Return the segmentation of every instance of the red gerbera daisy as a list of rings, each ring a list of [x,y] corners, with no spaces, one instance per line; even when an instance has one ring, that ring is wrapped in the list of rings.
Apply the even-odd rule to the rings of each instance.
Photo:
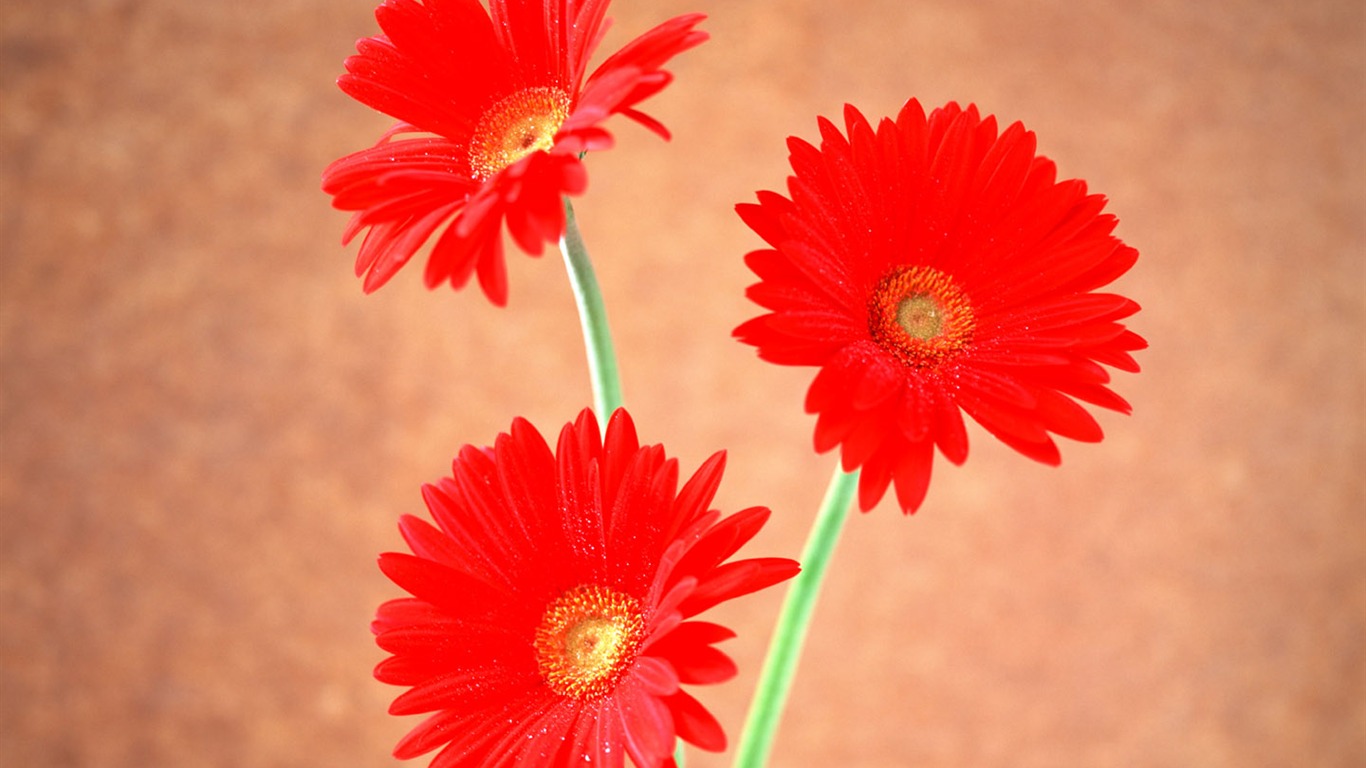
[[[627,412],[616,411],[603,438],[591,410],[562,430],[555,453],[531,424],[520,419],[487,450],[466,446],[455,461],[452,476],[424,489],[425,502],[437,525],[404,515],[399,528],[415,555],[388,553],[380,557],[381,570],[415,597],[382,604],[374,625],[378,644],[393,655],[374,671],[382,682],[413,687],[391,705],[392,714],[436,712],[399,742],[394,755],[408,759],[445,745],[432,763],[433,768],[521,766],[623,765],[626,754],[640,768],[670,765],[676,736],[707,750],[723,750],[725,735],[711,714],[679,685],[722,682],[736,674],[735,664],[712,644],[733,636],[730,629],[690,618],[720,602],[778,583],[796,574],[796,562],[778,557],[724,562],[761,529],[770,512],[753,507],[722,520],[709,507],[723,471],[724,453],[713,455],[678,491],[679,465],[658,446],[641,446]]]
[[[1111,235],[1117,221],[1081,180],[1056,181],[1054,162],[1035,154],[1035,136],[1017,122],[999,133],[995,119],[951,103],[927,116],[914,98],[897,115],[874,128],[855,108],[845,107],[846,136],[828,120],[820,118],[821,147],[791,137],[789,197],[760,191],[757,203],[737,206],[742,219],[772,247],[750,253],[745,261],[760,279],[747,296],[771,312],[742,324],[734,333],[775,364],[820,366],[806,397],[807,412],[818,414],[814,446],[821,452],[840,446],[844,469],[862,468],[858,498],[864,511],[874,506],[893,482],[902,511],[913,513],[925,497],[935,446],[955,465],[964,462],[969,448],[961,410],[1006,444],[1038,461],[1056,465],[1061,459],[1050,433],[1084,441],[1100,441],[1102,429],[1077,400],[1127,413],[1131,406],[1106,387],[1110,375],[1100,364],[1137,372],[1131,353],[1147,343],[1119,322],[1140,309],[1131,299],[1096,291],[1131,268],[1138,253]]]
[[[355,267],[367,293],[384,284],[440,226],[450,223],[432,249],[425,276],[428,288],[446,280],[458,289],[476,272],[482,289],[496,305],[506,304],[507,290],[501,240],[502,222],[520,247],[534,256],[562,235],[565,225],[562,195],[578,195],[586,188],[586,172],[579,159],[584,151],[609,148],[613,139],[599,124],[618,112],[669,138],[663,125],[637,110],[637,104],[666,87],[671,75],[662,68],[673,56],[706,40],[706,33],[693,29],[703,15],[681,16],[665,22],[626,45],[585,78],[588,61],[611,21],[603,18],[610,0],[490,0],[488,11],[476,0],[384,0],[375,13],[384,34],[359,41],[338,84],[350,96],[400,120],[375,146],[340,159],[324,170],[323,187],[337,208],[355,212],[344,235],[344,244],[368,227]]]

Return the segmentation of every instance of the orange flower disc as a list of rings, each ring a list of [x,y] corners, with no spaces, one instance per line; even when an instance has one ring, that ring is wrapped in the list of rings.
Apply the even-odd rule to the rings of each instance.
[[[971,343],[975,324],[972,308],[967,296],[948,275],[929,266],[896,266],[880,280],[869,301],[869,329],[876,342],[908,366],[921,369],[935,367]]]
[[[512,93],[499,101],[481,115],[469,144],[469,160],[472,173],[477,179],[486,179],[533,152],[550,150],[554,145],[554,138],[569,114],[570,100],[566,93],[554,87],[534,87]]]
[[[597,699],[610,692],[636,657],[644,632],[645,623],[638,601],[631,596],[595,585],[582,585],[567,591],[549,605],[537,629],[534,643],[540,670],[548,686],[560,695],[581,699]]]

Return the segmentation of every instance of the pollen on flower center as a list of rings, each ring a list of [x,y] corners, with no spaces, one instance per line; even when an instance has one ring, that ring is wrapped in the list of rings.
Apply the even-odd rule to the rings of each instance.
[[[897,313],[897,323],[912,337],[925,342],[940,335],[943,328],[943,311],[934,297],[926,294],[916,294],[903,298],[899,303]]]
[[[975,322],[972,308],[967,296],[948,275],[927,266],[897,266],[880,279],[869,300],[869,329],[874,340],[908,366],[919,368],[933,367],[971,343]]]
[[[645,624],[638,600],[628,595],[595,585],[582,585],[565,592],[548,606],[536,631],[534,643],[539,670],[549,687],[562,696],[589,700],[602,697],[614,688],[625,671],[635,659],[644,635]]]
[[[553,87],[534,87],[512,93],[499,101],[482,114],[476,126],[469,147],[469,160],[472,173],[476,178],[486,179],[533,152],[550,150],[553,146],[555,135],[569,114],[570,100],[567,94]]]

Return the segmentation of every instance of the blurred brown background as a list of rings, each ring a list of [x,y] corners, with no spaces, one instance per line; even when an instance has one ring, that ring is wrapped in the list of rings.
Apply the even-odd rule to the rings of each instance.
[[[1100,416],[1109,436],[1100,446],[1065,444],[1061,469],[1033,465],[976,431],[965,468],[940,467],[923,511],[907,520],[889,505],[850,521],[775,753],[775,766],[1366,766],[1366,510],[1363,360],[1366,331],[1366,6],[1359,1],[958,3],[947,0],[616,0],[610,49],[669,15],[703,9],[714,40],[677,61],[677,82],[648,105],[677,135],[669,145],[618,119],[618,149],[590,158],[592,189],[578,207],[614,322],[627,395],[645,439],[664,442],[691,469],[718,447],[731,451],[721,508],[770,504],[775,521],[747,552],[796,556],[834,459],[808,450],[813,421],[800,410],[809,371],[768,367],[728,336],[749,315],[741,255],[759,244],[729,209],[786,178],[785,136],[815,137],[815,118],[850,102],[879,117],[915,94],[930,106],[961,99],[1038,131],[1040,150],[1111,198],[1123,238],[1144,255],[1117,287],[1145,306],[1131,325],[1150,340],[1142,375],[1116,377],[1136,414]],[[355,39],[375,32],[371,0],[245,2],[4,0],[0,31],[0,766],[382,766],[408,723],[383,714],[395,691],[374,682],[368,621],[377,602],[397,594],[373,566],[377,552],[398,547],[397,514],[422,511],[419,484],[439,477],[462,442],[486,443],[520,413],[552,433],[590,400],[573,303],[558,257],[512,259],[512,306],[497,311],[474,292],[425,291],[413,266],[374,296],[363,296],[338,239],[345,219],[317,189],[326,162],[371,143],[388,123],[332,86]],[[777,591],[720,611],[742,634],[728,645],[745,670],[736,682],[697,692],[736,734],[780,595]],[[727,759],[696,754],[695,767],[725,766]]]

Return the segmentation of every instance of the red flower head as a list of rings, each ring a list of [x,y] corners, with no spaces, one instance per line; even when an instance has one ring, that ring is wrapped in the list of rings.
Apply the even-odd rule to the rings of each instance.
[[[604,18],[609,0],[490,0],[488,12],[477,0],[385,0],[375,11],[383,35],[360,40],[338,84],[351,97],[400,120],[374,147],[343,157],[324,170],[323,187],[337,208],[355,212],[343,237],[344,244],[368,227],[355,267],[369,293],[384,284],[438,228],[448,224],[432,249],[425,276],[429,288],[445,280],[461,288],[476,271],[483,291],[496,305],[506,304],[507,288],[501,241],[502,221],[519,247],[538,256],[545,242],[558,240],[565,228],[562,195],[583,193],[587,180],[580,154],[609,147],[613,139],[599,124],[612,114],[622,113],[668,139],[664,126],[636,109],[639,103],[667,86],[671,76],[661,67],[677,54],[706,40],[706,33],[693,29],[703,15],[680,16],[653,28],[607,59],[585,80],[588,61],[610,22]]]
[[[753,507],[722,520],[709,507],[723,472],[724,454],[715,454],[678,491],[679,465],[658,446],[640,446],[629,414],[618,409],[602,438],[591,410],[563,429],[554,454],[532,424],[520,419],[487,450],[466,446],[455,461],[452,476],[423,489],[435,526],[404,515],[399,526],[414,555],[387,553],[380,557],[380,569],[414,597],[384,603],[374,624],[378,644],[392,655],[375,669],[379,681],[413,687],[392,702],[392,714],[436,712],[399,742],[394,755],[407,759],[443,746],[432,768],[495,768],[528,765],[564,768],[586,764],[623,767],[626,754],[640,768],[670,765],[676,736],[708,750],[724,749],[725,735],[712,715],[679,685],[718,683],[736,674],[735,664],[712,644],[733,636],[730,629],[691,618],[715,604],[781,582],[798,572],[796,562],[776,557],[722,563],[758,532],[769,510]]]
[[[845,107],[846,137],[828,120],[820,118],[821,147],[791,137],[789,197],[760,191],[757,203],[737,206],[744,221],[772,247],[750,253],[745,261],[761,280],[747,291],[750,298],[770,312],[742,324],[734,333],[772,363],[820,367],[805,399],[808,412],[816,413],[815,448],[823,452],[840,445],[844,469],[862,468],[858,498],[864,512],[876,504],[893,482],[902,511],[913,513],[926,495],[935,445],[955,465],[966,460],[968,445],[961,410],[1019,453],[1052,465],[1061,460],[1050,433],[1084,441],[1100,441],[1102,429],[1077,400],[1127,413],[1131,406],[1106,387],[1110,375],[1100,364],[1137,372],[1131,353],[1147,343],[1119,322],[1139,309],[1124,296],[1093,292],[1129,270],[1138,253],[1111,235],[1117,221],[1081,180],[1056,181],[1054,163],[1035,153],[1035,136],[1017,122],[999,133],[995,119],[951,103],[927,117],[914,99],[875,129],[855,108]]]

